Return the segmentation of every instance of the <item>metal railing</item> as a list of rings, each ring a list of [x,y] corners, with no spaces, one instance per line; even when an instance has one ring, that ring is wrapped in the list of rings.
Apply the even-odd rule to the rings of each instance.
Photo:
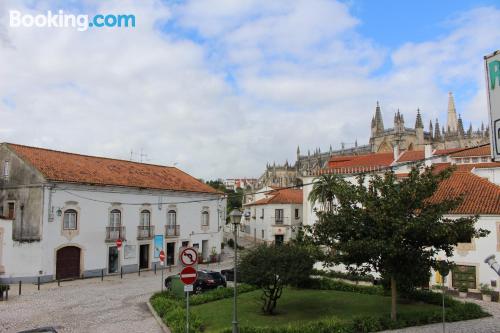
[[[165,237],[179,237],[180,235],[180,225],[165,225]]]
[[[123,226],[109,226],[107,227],[106,228],[106,239],[105,237],[106,242],[110,242],[115,241],[119,239],[124,240],[126,239],[125,234],[125,227]]]
[[[154,236],[154,226],[144,225],[139,225],[137,231],[137,238],[138,240],[143,239],[152,239]]]

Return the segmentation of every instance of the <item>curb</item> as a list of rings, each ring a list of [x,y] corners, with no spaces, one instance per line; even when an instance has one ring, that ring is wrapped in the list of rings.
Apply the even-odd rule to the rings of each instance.
[[[164,333],[171,333],[170,329],[164,324],[162,320],[158,315],[148,300],[146,303],[150,311],[157,322]]]

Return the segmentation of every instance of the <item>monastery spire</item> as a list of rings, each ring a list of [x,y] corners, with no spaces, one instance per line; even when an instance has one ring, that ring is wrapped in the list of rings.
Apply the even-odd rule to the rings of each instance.
[[[454,99],[452,92],[449,92],[448,105],[447,126],[448,131],[453,133],[457,132],[458,128],[458,123]]]
[[[424,128],[423,122],[422,119],[419,108],[417,110],[417,114],[416,119],[415,128]]]
[[[381,111],[378,100],[376,105],[375,120],[375,125],[377,132],[381,133],[382,132],[384,131],[384,126]]]

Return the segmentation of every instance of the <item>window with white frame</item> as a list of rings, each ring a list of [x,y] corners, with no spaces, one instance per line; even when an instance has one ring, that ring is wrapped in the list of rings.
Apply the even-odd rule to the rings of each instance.
[[[109,226],[112,227],[117,227],[121,226],[121,211],[117,209],[113,209],[110,213],[110,222]]]
[[[65,210],[63,218],[63,229],[66,230],[76,230],[77,228],[77,211],[73,209],[67,209],[69,210]]]
[[[150,226],[150,220],[151,214],[149,210],[142,210],[140,214],[140,225],[143,226]]]
[[[2,175],[4,179],[7,179],[9,177],[10,171],[10,163],[7,159],[3,164],[3,171]]]
[[[209,212],[207,211],[203,211],[202,214],[202,226],[209,226]]]
[[[282,224],[284,220],[284,213],[283,209],[275,209],[275,223],[278,224]]]
[[[167,214],[167,225],[171,226],[175,226],[176,224],[176,211],[174,210],[169,210]]]

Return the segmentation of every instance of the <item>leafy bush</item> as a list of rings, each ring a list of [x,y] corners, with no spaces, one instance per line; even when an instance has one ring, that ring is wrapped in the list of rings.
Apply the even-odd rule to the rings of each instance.
[[[0,284],[0,292],[4,292],[8,290],[10,290],[10,286],[6,284]]]
[[[154,294],[150,299],[150,303],[166,325],[170,328],[172,333],[185,333],[186,319],[186,313],[184,299],[179,297],[168,291]],[[190,305],[197,305],[226,298],[232,297],[234,292],[233,288],[219,288],[197,295],[190,296]],[[203,332],[204,328],[200,319],[190,311],[190,333],[194,333]],[[252,291],[257,288],[246,284],[240,284],[238,287],[238,293],[244,293]]]
[[[190,305],[198,305],[218,300],[222,299],[227,298],[233,297],[234,292],[234,288],[220,288],[216,289],[197,295],[193,295],[190,299]],[[256,287],[246,284],[239,284],[237,288],[238,290],[238,294],[249,292],[257,289]]]
[[[374,295],[384,295],[384,289],[380,286],[363,286],[355,285],[340,281],[327,278],[311,278],[304,283],[299,286],[302,288],[328,290],[351,292]]]
[[[480,286],[481,293],[487,295],[492,295],[493,291],[493,289],[487,284],[481,283]]]
[[[416,313],[401,313],[396,321],[392,321],[389,316],[359,316],[347,321],[329,320],[322,320],[317,322],[300,325],[291,325],[279,327],[240,327],[240,333],[357,333],[374,332],[384,330],[396,329],[413,326],[417,326],[441,322],[442,316],[441,310],[428,310]],[[482,311],[480,307],[473,303],[467,303],[455,302],[450,308],[446,310],[446,318],[447,322],[484,317],[488,315]],[[231,333],[231,329],[226,329],[220,333]]]
[[[372,282],[375,280],[374,276],[373,276],[369,274],[364,274],[366,275],[345,272],[331,271],[320,270],[314,269],[312,273],[313,275],[326,276],[326,277],[344,279],[357,282],[358,281]]]
[[[157,293],[152,296],[150,300],[151,304],[157,313],[162,319],[164,322],[170,329],[172,333],[184,333],[186,324],[186,312],[183,302],[172,294],[168,292],[161,293]],[[198,333],[203,331],[201,320],[190,311],[190,333]]]

